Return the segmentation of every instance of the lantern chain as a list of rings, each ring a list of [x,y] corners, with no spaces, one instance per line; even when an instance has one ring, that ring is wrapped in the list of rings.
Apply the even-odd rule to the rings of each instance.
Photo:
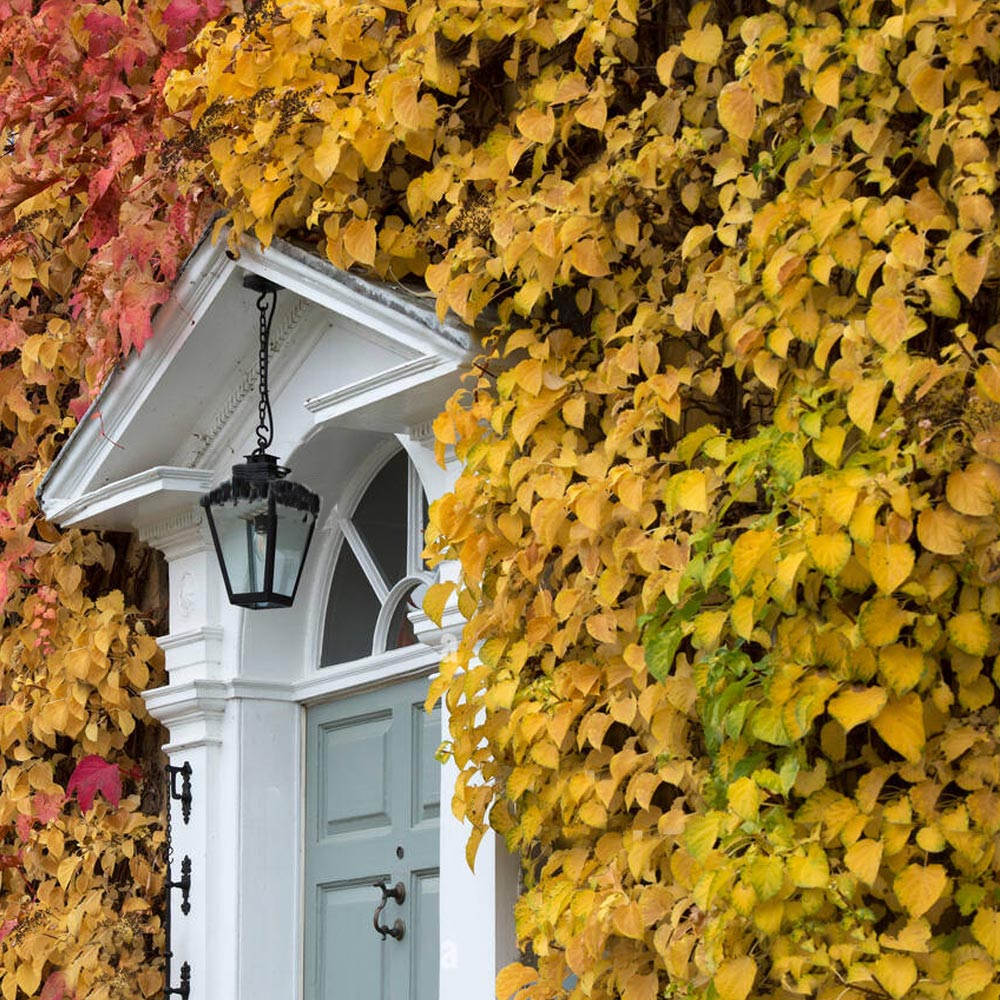
[[[256,429],[257,445],[254,455],[264,455],[273,440],[273,420],[269,395],[268,378],[269,344],[271,325],[276,307],[277,293],[275,289],[261,289],[256,302],[259,318],[259,421]],[[270,296],[270,306],[267,305]]]

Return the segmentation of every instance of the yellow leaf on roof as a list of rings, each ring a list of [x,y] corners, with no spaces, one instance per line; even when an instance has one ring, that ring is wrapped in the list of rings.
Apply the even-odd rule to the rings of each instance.
[[[344,247],[356,261],[370,265],[374,264],[376,251],[376,237],[375,222],[371,219],[366,220],[352,219],[343,230],[343,237]]]

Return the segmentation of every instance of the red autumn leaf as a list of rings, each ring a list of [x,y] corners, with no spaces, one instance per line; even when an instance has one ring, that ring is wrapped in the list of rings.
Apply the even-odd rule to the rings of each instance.
[[[57,818],[61,813],[65,800],[65,796],[59,793],[51,793],[37,792],[32,799],[33,814],[40,823],[46,824]]]
[[[76,793],[82,812],[88,811],[93,804],[96,793],[100,792],[111,805],[117,807],[122,793],[120,772],[117,765],[109,763],[97,755],[87,755],[79,761],[67,785],[67,794],[71,796]]]
[[[32,820],[31,816],[22,813],[17,816],[15,823],[15,827],[19,838],[23,841],[27,841],[30,835],[32,827]]]
[[[40,1000],[62,1000],[71,995],[66,984],[65,974],[60,971],[50,974],[46,980],[41,992]]]
[[[162,21],[168,27],[167,42],[168,49],[178,49],[183,47],[203,24],[218,17],[226,5],[220,0],[173,0],[163,12]]]
[[[124,27],[121,17],[106,12],[102,10],[94,10],[84,18],[84,26],[90,37],[88,52],[91,57],[98,57],[105,54],[119,41]]]
[[[111,142],[109,150],[110,154],[107,166],[95,172],[91,178],[88,190],[88,198],[91,205],[96,205],[108,189],[112,181],[124,165],[136,156],[136,150],[129,133],[123,130],[117,133]]]
[[[18,925],[19,921],[17,918],[11,918],[0,923],[0,942]]]

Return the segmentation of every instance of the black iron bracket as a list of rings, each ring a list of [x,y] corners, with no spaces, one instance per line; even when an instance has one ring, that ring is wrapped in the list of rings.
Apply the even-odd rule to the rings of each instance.
[[[168,987],[165,991],[165,998],[174,995],[179,997],[183,1000],[188,1000],[190,989],[190,968],[189,963],[185,961],[182,965],[180,971],[180,985],[177,987]]]
[[[172,876],[173,849],[172,842],[172,802],[179,801],[184,825],[189,823],[192,804],[191,784],[192,768],[189,761],[181,765],[167,765],[168,789],[166,806],[167,868],[165,887],[166,902],[164,920],[164,931],[166,940],[164,968],[164,1000],[175,996],[185,1000],[189,999],[191,972],[189,963],[185,961],[180,967],[180,984],[176,987],[172,986],[172,929],[170,892],[180,888],[182,895],[180,909],[182,914],[188,915],[191,908],[190,899],[192,864],[190,856],[185,855],[181,861],[181,878],[175,881]]]
[[[192,770],[190,762],[185,762],[183,766],[167,765],[167,770],[170,777],[170,798],[181,803],[182,818],[185,825],[189,824],[192,803],[191,786],[191,780]],[[177,778],[181,779],[179,791]]]
[[[182,894],[181,911],[184,915],[188,915],[191,909],[189,898],[191,883],[192,862],[189,856],[185,855],[181,862],[181,878],[178,880],[168,881],[166,885],[168,891],[176,888],[181,890]]]

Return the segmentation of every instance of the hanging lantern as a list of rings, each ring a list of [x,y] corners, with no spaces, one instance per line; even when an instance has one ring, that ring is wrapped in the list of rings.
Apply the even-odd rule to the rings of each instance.
[[[244,286],[258,292],[260,395],[256,450],[242,463],[232,466],[232,478],[201,497],[231,604],[254,609],[289,607],[293,602],[319,510],[319,497],[302,485],[286,478],[289,472],[267,450],[273,440],[273,423],[268,390],[268,357],[270,328],[274,313],[278,286],[254,274],[244,277]]]

